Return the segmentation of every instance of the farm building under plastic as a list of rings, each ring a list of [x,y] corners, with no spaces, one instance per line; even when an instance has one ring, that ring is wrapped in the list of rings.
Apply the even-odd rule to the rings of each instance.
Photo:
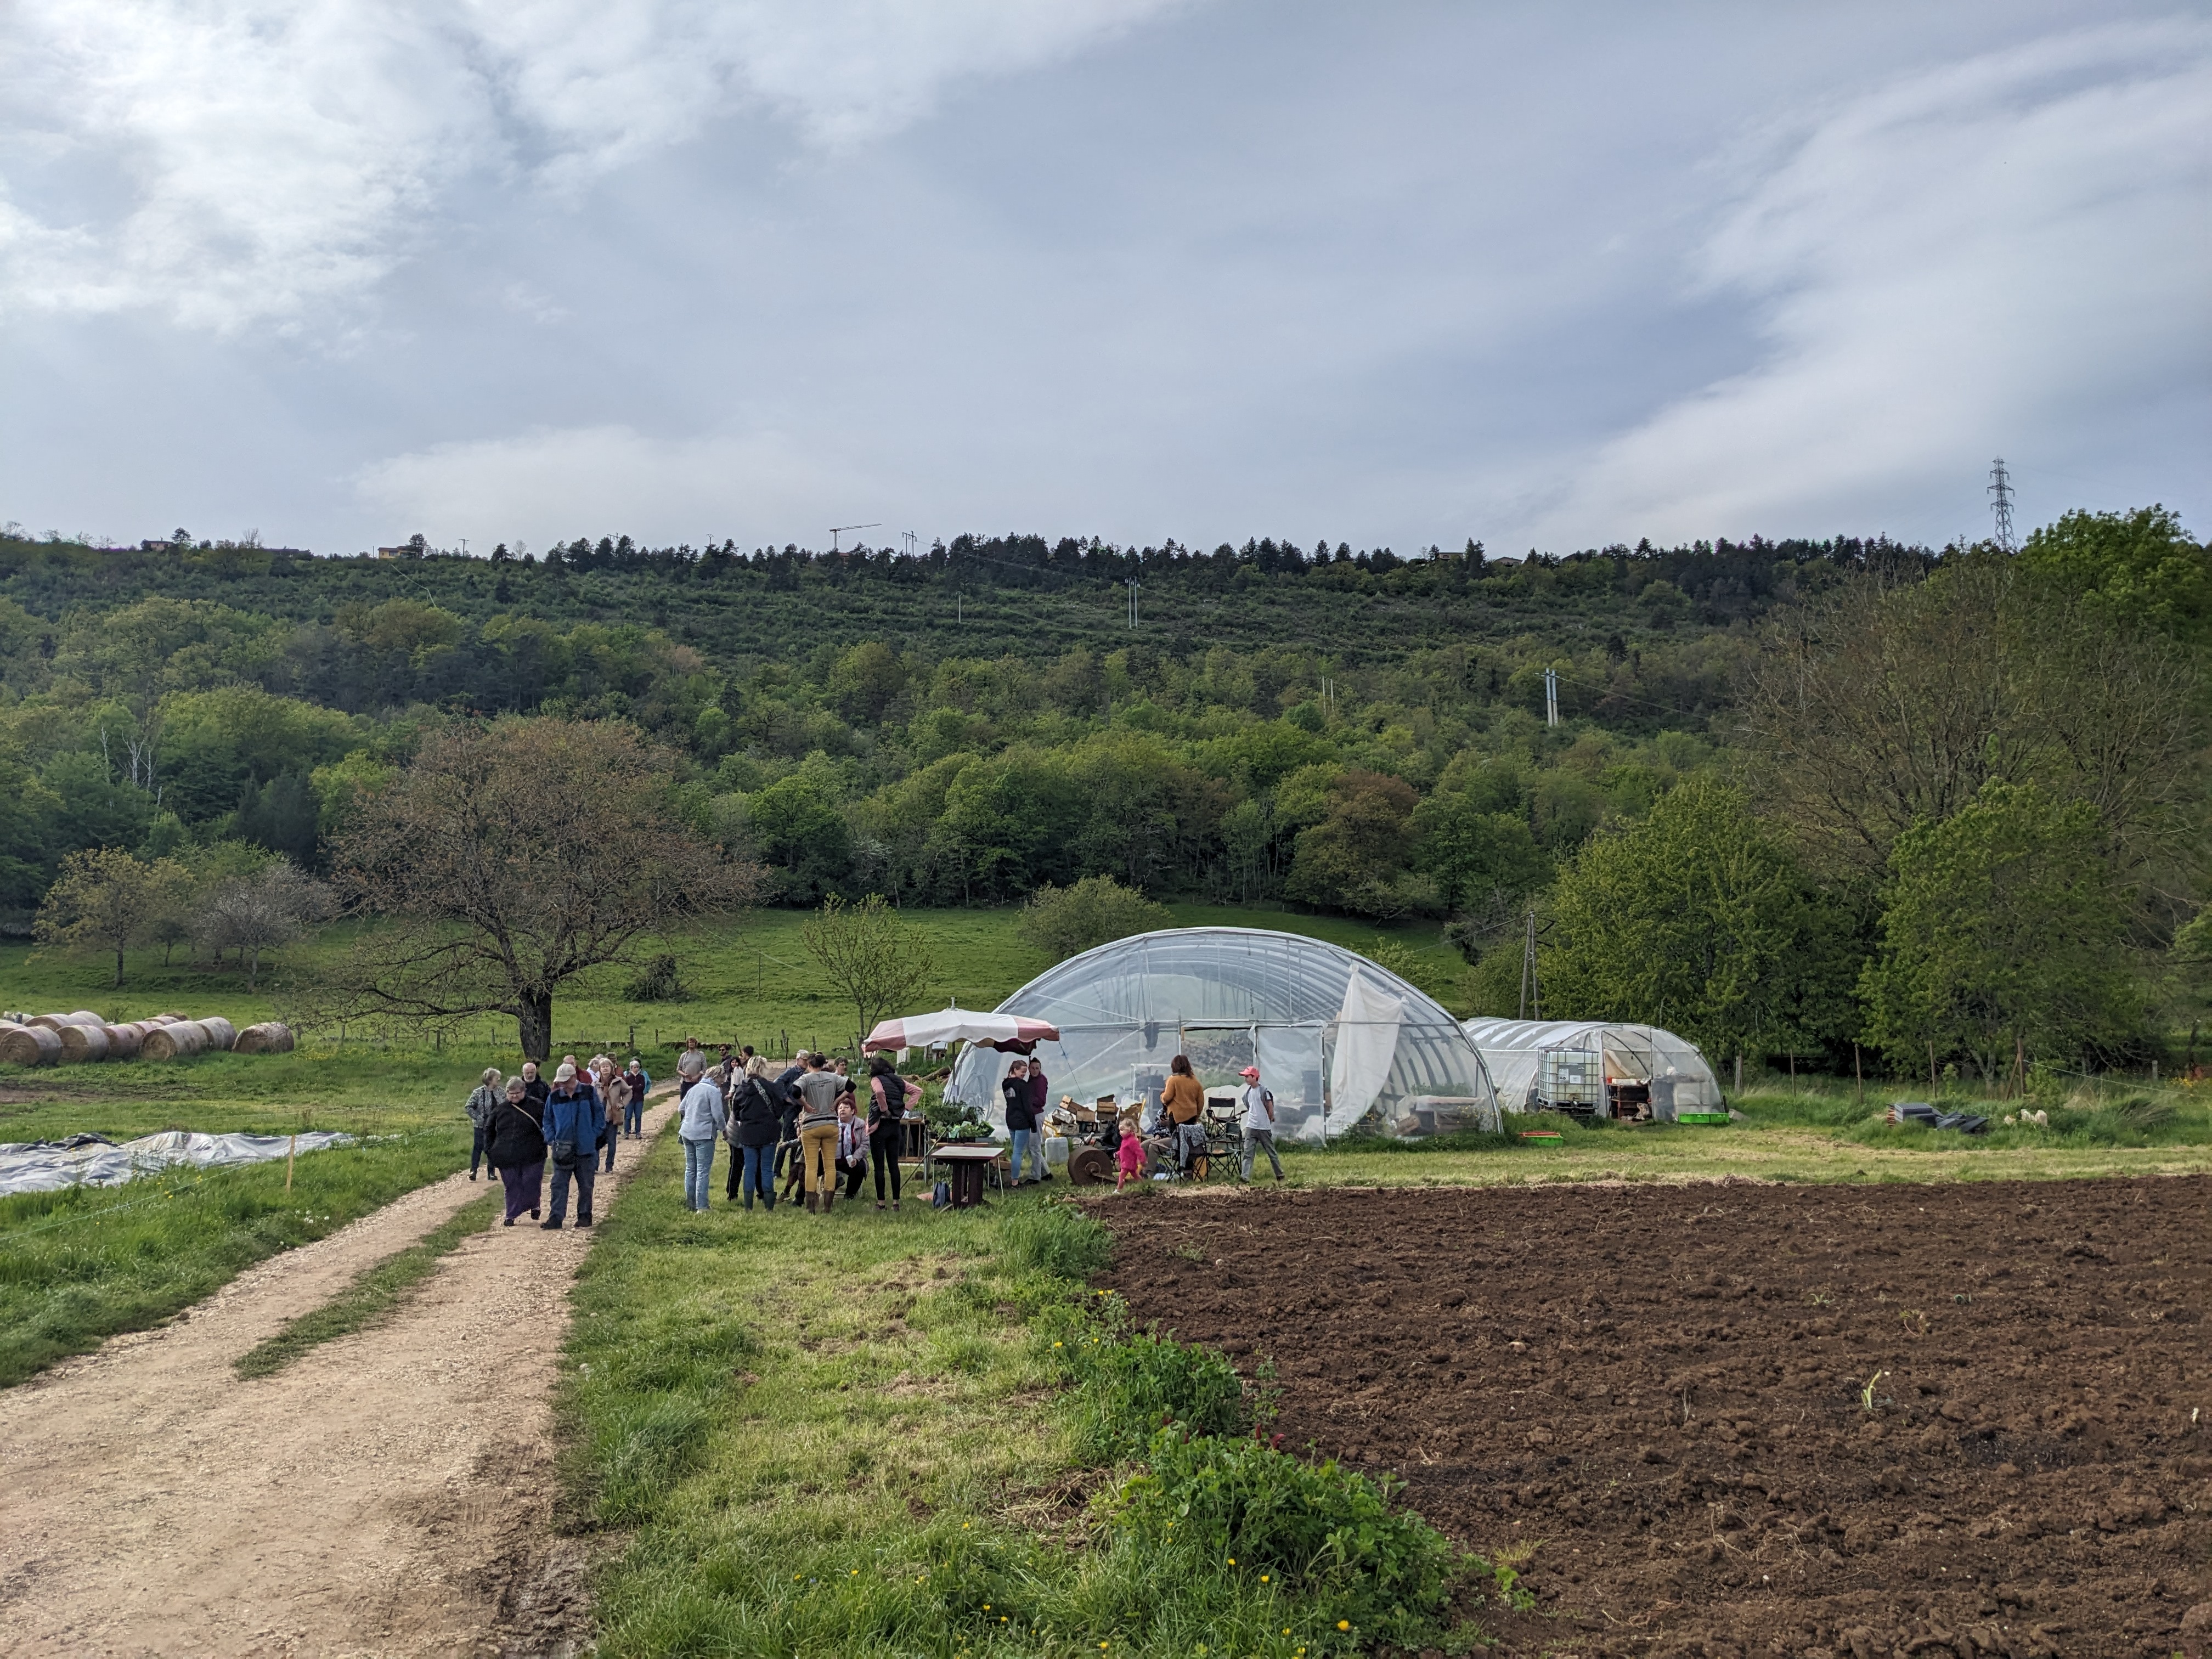
[[[1109,1094],[1124,1106],[1158,1100],[1174,1054],[1187,1054],[1200,1081],[1212,1089],[1235,1085],[1241,1068],[1256,1065],[1275,1099],[1281,1138],[1318,1142],[1361,1126],[1368,1132],[1402,1137],[1498,1124],[1498,1101],[1480,1054],[1450,1013],[1418,988],[1352,951],[1302,935],[1228,927],[1153,932],[1112,942],[1060,963],[1007,998],[996,1012],[1044,1018],[1061,1036],[1037,1046],[1054,1097],[1066,1094],[1085,1103]],[[947,1094],[1000,1122],[999,1085],[1013,1055],[971,1047],[958,1059]]]
[[[1477,1019],[1465,1022],[1464,1031],[1483,1058],[1501,1106],[1506,1112],[1565,1111],[1584,1116],[1671,1121],[1678,1112],[1717,1111],[1723,1105],[1719,1084],[1702,1053],[1686,1039],[1650,1025],[1601,1022]]]

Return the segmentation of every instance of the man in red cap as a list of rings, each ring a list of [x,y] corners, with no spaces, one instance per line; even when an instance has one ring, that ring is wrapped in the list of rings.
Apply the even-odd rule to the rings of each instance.
[[[1246,1085],[1239,1097],[1243,1108],[1243,1128],[1242,1179],[1248,1182],[1251,1179],[1256,1152],[1265,1151],[1277,1183],[1284,1181],[1283,1170],[1273,1141],[1275,1110],[1272,1094],[1261,1086],[1259,1069],[1248,1066],[1241,1073]]]

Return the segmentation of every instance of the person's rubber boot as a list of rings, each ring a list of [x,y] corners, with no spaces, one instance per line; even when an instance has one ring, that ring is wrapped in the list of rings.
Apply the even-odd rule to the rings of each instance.
[[[813,1192],[810,1191],[805,1194],[805,1207],[808,1213],[817,1213],[817,1208],[816,1200],[817,1196]]]
[[[821,1194],[822,1202],[821,1212],[825,1216],[832,1211],[837,1194],[834,1185]]]

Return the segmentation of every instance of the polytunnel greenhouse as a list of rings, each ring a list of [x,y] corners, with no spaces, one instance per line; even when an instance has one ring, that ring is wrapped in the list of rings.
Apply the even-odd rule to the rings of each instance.
[[[1466,1022],[1463,1030],[1481,1056],[1505,1112],[1565,1111],[1583,1116],[1671,1121],[1680,1112],[1720,1111],[1723,1105],[1718,1081],[1696,1045],[1671,1032],[1649,1025],[1600,1022],[1477,1019]]]
[[[1153,932],[1111,942],[1060,963],[1005,1000],[995,1012],[1045,1019],[1061,1035],[1036,1045],[1054,1098],[1066,1094],[1085,1104],[1110,1094],[1122,1108],[1158,1103],[1173,1056],[1187,1054],[1200,1083],[1214,1091],[1236,1087],[1243,1067],[1256,1065],[1276,1102],[1279,1137],[1315,1143],[1354,1129],[1398,1137],[1498,1125],[1497,1098],[1479,1054],[1456,1021],[1427,994],[1356,952],[1304,936],[1245,928],[1202,927]],[[946,1094],[999,1123],[1004,1115],[998,1087],[1013,1054],[973,1046],[958,1060]]]

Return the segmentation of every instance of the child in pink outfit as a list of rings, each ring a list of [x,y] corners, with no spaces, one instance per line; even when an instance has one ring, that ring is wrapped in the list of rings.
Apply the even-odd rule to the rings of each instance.
[[[1124,1117],[1121,1124],[1121,1136],[1117,1150],[1117,1193],[1130,1179],[1141,1179],[1146,1152],[1139,1135],[1136,1120],[1133,1117]]]

